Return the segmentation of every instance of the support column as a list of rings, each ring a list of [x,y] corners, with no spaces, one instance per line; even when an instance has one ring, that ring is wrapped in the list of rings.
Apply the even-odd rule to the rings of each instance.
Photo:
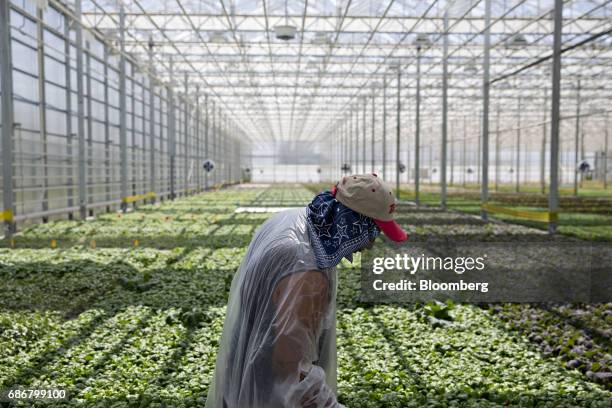
[[[91,55],[90,42],[85,40],[85,48],[86,52],[85,57],[85,73],[86,77],[85,84],[85,88],[87,97],[85,102],[87,114],[86,121],[86,160],[87,180],[90,180],[87,189],[87,200],[88,204],[93,204],[94,190],[93,184],[95,181],[93,167],[93,142],[92,137],[93,129],[92,106],[91,65]],[[88,215],[93,217],[93,209],[88,209]]]
[[[183,103],[183,117],[184,121],[183,126],[184,126],[183,145],[183,166],[184,188],[184,195],[188,195],[189,181],[189,154],[191,150],[189,148],[190,137],[189,133],[189,121],[190,117],[189,110],[189,90],[188,77],[187,73],[184,74],[185,88],[185,93]]]
[[[421,97],[420,93],[421,75],[421,47],[420,44],[417,48],[416,80],[415,122],[415,172],[415,202],[418,206],[420,202],[420,109]]]
[[[560,91],[561,69],[561,55],[563,15],[563,0],[555,0],[554,17],[553,52],[552,87],[551,112],[551,130],[550,173],[549,212],[555,212],[558,210],[558,174],[560,119]],[[549,222],[549,233],[556,233],[556,222]]]
[[[138,176],[137,156],[135,118],[136,115],[135,104],[136,77],[135,72],[135,65],[131,63],[130,77],[131,93],[130,98],[131,102],[130,121],[131,128],[130,132],[131,138],[130,148],[131,152],[130,163],[130,169],[128,181],[129,181],[129,189],[131,195],[138,195],[137,184]],[[131,205],[135,208],[139,203],[135,202]],[[88,137],[88,145],[89,147],[91,138]],[[89,65],[87,71],[90,72]],[[89,105],[90,98],[88,98],[88,103]],[[88,74],[88,81],[90,76]],[[89,51],[89,45],[88,48],[88,53]]]
[[[455,158],[456,154],[455,150],[456,138],[456,129],[457,127],[456,120],[452,120],[450,124],[450,136],[448,142],[449,147],[450,145],[450,150],[449,154],[450,158],[450,167],[449,165],[450,172],[450,176],[449,185],[453,187],[455,180],[454,181],[455,167]]]
[[[489,181],[489,121],[490,63],[490,46],[491,42],[490,37],[491,13],[491,0],[485,0],[484,54],[483,61],[483,100],[482,123],[482,164],[481,187],[481,204],[487,204],[489,197],[489,191],[488,187]],[[487,220],[488,217],[486,211],[482,210],[481,213],[482,220]]]
[[[196,191],[199,192],[201,188],[200,176],[201,170],[200,165],[202,162],[201,157],[200,134],[200,121],[201,117],[200,106],[200,86],[196,84],[196,95],[195,118],[195,126],[196,158],[196,163],[194,167],[193,166],[196,176]]]
[[[608,123],[609,114],[607,113],[605,114],[604,125],[605,138],[604,141],[604,158],[603,162],[604,168],[603,179],[603,183],[604,189],[608,189],[608,180],[607,176],[608,172],[608,160],[609,138],[609,121]]]
[[[362,174],[366,173],[366,135],[367,129],[366,131],[367,101],[367,100],[364,96],[363,102],[362,123],[362,133],[363,137],[362,142]]]
[[[396,167],[396,196],[399,201],[400,197],[400,142],[401,104],[401,66],[402,65],[398,64],[397,69],[397,111],[396,120],[397,118],[396,127]]]
[[[350,162],[349,140],[350,128],[350,123],[348,118],[346,118],[344,124],[344,160],[343,164],[345,163],[349,164]]]
[[[141,134],[140,159],[139,168],[142,175],[139,181],[141,185],[141,190],[143,194],[149,192],[148,185],[147,160],[146,154],[147,150],[147,117],[146,100],[147,90],[145,84],[145,76],[143,71],[140,84],[141,88]]]
[[[84,105],[83,56],[82,15],[81,0],[75,0],[75,14],[77,21],[74,22],[75,34],[76,61],[77,101],[77,121],[78,143],[78,170],[79,192],[79,210],[81,219],[85,219],[87,215],[86,212],[86,202],[87,198],[86,187],[86,167],[85,136]]]
[[[232,170],[231,172],[232,164],[232,157],[231,153],[233,148],[233,140],[234,128],[233,123],[230,119],[229,115],[226,116],[227,126],[226,151],[226,155],[227,171],[226,170],[227,178],[227,182],[231,182]]]
[[[168,120],[168,148],[170,163],[170,199],[174,200],[176,196],[176,170],[175,166],[176,154],[176,134],[175,111],[175,107],[174,92],[172,84],[174,80],[173,63],[173,59],[170,55],[169,64],[169,71],[171,83],[167,89]]]
[[[348,173],[352,173],[353,167],[352,168],[353,154],[352,136],[353,128],[353,113],[351,110],[350,115],[347,119],[346,128],[345,146],[346,152],[347,162],[349,165],[350,169]]]
[[[204,145],[204,154],[205,160],[210,160],[209,147],[209,128],[210,122],[209,118],[210,114],[208,102],[208,94],[206,94],[204,102],[205,108],[204,106],[205,118],[205,124],[204,122],[205,129],[204,138],[205,136]],[[204,174],[204,187],[206,191],[209,187],[209,176],[207,170]],[[203,166],[203,162],[198,165]]]
[[[66,148],[67,158],[67,205],[69,208],[74,206],[73,189],[73,152],[72,147],[74,134],[72,130],[72,116],[71,67],[70,53],[71,49],[70,40],[70,17],[65,16],[64,23],[64,38],[65,70],[64,74],[65,86],[65,96],[66,116],[65,121],[67,140]],[[71,221],[73,218],[73,213],[69,211],[68,217]],[[104,72],[104,79],[106,82],[106,72]],[[105,97],[105,108],[108,100]],[[106,45],[104,45],[104,52],[106,52]],[[105,86],[105,92],[108,90]]]
[[[353,170],[353,174],[358,172],[359,164],[359,108],[358,104],[357,104],[354,109],[355,109],[355,127],[354,131],[355,143],[355,166]]]
[[[520,192],[520,166],[521,162],[520,158],[521,148],[520,150],[521,140],[521,112],[522,106],[521,102],[521,98],[519,95],[518,99],[518,103],[517,132],[517,136],[516,159],[516,187],[515,189],[517,193]]]
[[[466,150],[467,128],[467,119],[465,115],[463,118],[463,141],[461,163],[462,180],[462,184],[465,189],[466,185],[466,181],[467,175],[466,170],[467,172],[466,165]]]
[[[501,160],[500,156],[501,152],[500,145],[500,106],[498,101],[497,107],[496,118],[496,130],[495,134],[496,139],[495,154],[495,191],[497,192],[499,187],[500,173],[500,164]]]
[[[547,91],[545,87],[544,92],[544,103],[542,127],[542,141],[540,155],[540,177],[541,193],[545,194],[546,185],[545,172],[546,154],[545,156],[546,148],[546,140],[547,128],[546,124],[547,116],[546,112],[547,110]]]
[[[154,76],[155,68],[154,70],[153,48],[154,46],[152,40],[149,43],[149,118],[149,124],[150,142],[149,146],[150,150],[149,153],[150,169],[149,192],[156,192],[156,186],[155,181],[156,175],[155,152],[155,93]],[[153,196],[150,202],[155,203],[156,198]]]
[[[227,168],[227,179],[229,183],[232,183],[232,175],[233,159],[232,155],[233,147],[233,141],[234,127],[232,122],[229,122],[228,130],[228,135],[226,139],[226,145],[228,145],[226,151],[226,162],[228,163]],[[229,121],[229,117],[228,120]]]
[[[104,90],[104,102],[105,100],[104,109],[104,129],[105,151],[104,155],[105,161],[104,160],[105,180],[105,200],[110,203],[111,199],[111,161],[110,148],[111,144],[110,137],[110,130],[109,97],[108,65],[109,49],[105,43],[104,48],[104,84],[103,82]],[[110,210],[110,205],[106,207],[108,213]]]
[[[125,15],[124,8],[120,6],[120,22],[119,26],[120,38],[119,73],[119,111],[120,127],[119,131],[120,141],[120,162],[121,200],[128,196],[128,182],[127,167],[128,163],[127,146],[126,90],[126,70],[125,47]],[[122,211],[126,212],[127,208],[126,203],[122,202],[121,207]]]
[[[222,185],[226,182],[226,150],[227,128],[227,120],[226,115],[220,112],[220,129],[219,133],[220,137],[219,142],[219,159],[221,172],[220,173],[220,181]]]
[[[482,111],[479,111],[479,120],[477,136],[478,140],[477,147],[477,152],[476,156],[477,164],[476,176],[477,184],[480,185],[482,172],[481,171],[481,163],[482,157],[481,153],[482,149],[482,125],[483,121],[482,116]]]
[[[430,169],[429,176],[430,186],[433,185],[433,144],[431,140],[430,139],[429,150],[429,171]]]
[[[382,154],[383,168],[382,172],[383,178],[386,182],[387,170],[387,136],[386,132],[387,112],[387,78],[385,73],[383,80],[383,102],[382,125],[382,136],[383,140],[382,147]]]
[[[448,125],[447,121],[448,113],[448,30],[449,26],[448,19],[448,10],[444,14],[443,24],[444,22],[443,43],[443,57],[442,96],[442,129],[441,164],[441,207],[445,210],[447,203],[447,137],[448,139],[447,131]]]
[[[573,190],[573,194],[575,198],[578,194],[578,181],[579,173],[578,169],[579,155],[579,145],[580,123],[580,103],[581,81],[579,77],[577,81],[576,94],[576,108],[575,131],[574,158],[573,169],[574,173]]]
[[[375,145],[376,147],[375,140],[375,97],[374,92],[373,92],[371,100],[371,170],[373,174],[375,171]]]
[[[340,168],[341,168],[345,162],[344,152],[344,148],[345,144],[344,139],[345,134],[344,133],[344,121],[342,121],[340,125],[340,143],[339,150],[340,164]],[[341,178],[343,174],[342,170],[340,169],[340,177],[338,178]]]
[[[219,171],[219,166],[217,154],[217,150],[218,146],[217,139],[218,132],[217,125],[217,117],[216,102],[212,100],[212,125],[211,129],[212,133],[212,159],[215,163],[215,167],[213,175],[213,186],[217,184],[218,177],[217,175]]]
[[[42,145],[42,170],[43,174],[42,181],[42,211],[45,212],[49,210],[48,201],[48,190],[49,186],[48,173],[48,145],[47,130],[46,99],[45,72],[44,37],[43,12],[42,8],[37,7],[36,13],[37,17],[37,50],[38,76],[39,118],[39,128]],[[43,222],[47,222],[49,217],[43,216],[42,218]]]
[[[15,225],[13,220],[14,202],[13,179],[13,133],[14,127],[13,104],[11,35],[10,28],[10,0],[0,0],[0,76],[2,95],[2,158],[3,180],[3,209],[2,213],[4,221],[5,231],[5,237],[10,239],[15,231]]]

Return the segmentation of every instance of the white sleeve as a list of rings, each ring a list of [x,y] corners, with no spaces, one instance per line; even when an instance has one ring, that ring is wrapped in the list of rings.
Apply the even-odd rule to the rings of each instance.
[[[288,408],[302,407],[323,408],[345,408],[343,405],[338,403],[334,394],[329,388],[326,383],[324,370],[320,366],[313,365],[302,380],[290,387],[287,391],[286,397],[284,401],[284,406]]]

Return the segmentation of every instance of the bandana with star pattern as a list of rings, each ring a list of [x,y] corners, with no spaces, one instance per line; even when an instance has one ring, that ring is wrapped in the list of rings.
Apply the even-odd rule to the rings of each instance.
[[[307,222],[310,239],[316,259],[317,266],[322,269],[333,267],[340,263],[343,257],[352,262],[352,254],[366,245],[378,235],[380,231],[372,219],[356,212],[336,200],[333,193],[328,190],[317,195],[307,207]]]

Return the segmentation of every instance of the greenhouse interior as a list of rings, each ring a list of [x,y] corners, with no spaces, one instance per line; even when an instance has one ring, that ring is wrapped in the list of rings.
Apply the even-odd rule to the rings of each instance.
[[[612,407],[612,114],[612,0],[0,0],[0,197],[0,406],[276,408],[280,407]],[[456,260],[452,280],[489,281],[489,293],[454,293],[438,270],[438,290],[378,290],[374,256],[401,252]],[[456,261],[462,253],[481,256],[486,248],[486,270],[457,271]],[[326,276],[316,296],[303,294],[314,287],[309,276]],[[417,267],[401,279],[431,276]],[[341,214],[357,219],[348,233]],[[390,223],[405,235],[400,239],[388,232]],[[308,332],[284,332],[295,326]]]

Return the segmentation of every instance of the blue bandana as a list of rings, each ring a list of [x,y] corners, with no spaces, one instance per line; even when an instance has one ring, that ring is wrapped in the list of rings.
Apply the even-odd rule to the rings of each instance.
[[[352,254],[366,245],[378,235],[380,231],[372,219],[356,212],[347,207],[335,199],[334,195],[328,190],[317,195],[307,207],[307,222],[310,239],[319,269],[324,269],[338,265],[343,257],[352,262]]]

